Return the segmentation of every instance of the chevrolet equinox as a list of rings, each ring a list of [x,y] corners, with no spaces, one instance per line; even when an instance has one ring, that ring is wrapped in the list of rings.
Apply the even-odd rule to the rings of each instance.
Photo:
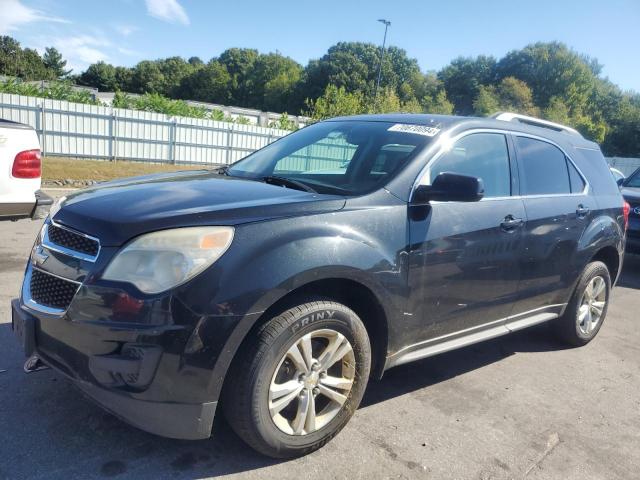
[[[20,297],[12,302],[12,326],[29,358],[24,369],[54,367],[105,409],[137,427],[162,436],[184,439],[209,438],[218,405],[233,429],[254,449],[274,457],[298,457],[323,446],[344,427],[361,401],[369,378],[380,378],[386,369],[545,322],[566,343],[580,347],[593,339],[604,323],[612,287],[621,269],[629,211],[598,146],[567,126],[504,112],[488,118],[401,114],[345,117],[319,122],[282,138],[230,166],[211,171],[169,173],[114,181],[70,194],[53,206],[32,248]]]

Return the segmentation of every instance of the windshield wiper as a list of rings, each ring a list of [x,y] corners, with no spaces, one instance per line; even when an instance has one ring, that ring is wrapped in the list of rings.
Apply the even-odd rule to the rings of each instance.
[[[305,191],[311,193],[317,193],[317,191],[304,183],[288,178],[279,176],[275,176],[271,175],[262,177],[262,180],[266,183],[274,185],[278,185]]]

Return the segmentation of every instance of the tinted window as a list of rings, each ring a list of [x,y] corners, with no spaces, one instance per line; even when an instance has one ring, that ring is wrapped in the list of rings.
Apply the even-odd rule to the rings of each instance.
[[[510,196],[511,192],[510,181],[510,171],[508,149],[505,136],[501,134],[479,133],[466,136],[457,141],[450,150],[438,159],[430,170],[430,182],[439,174],[445,172],[451,172],[481,178],[484,184],[485,192],[485,197],[495,197]]]
[[[524,195],[559,194],[571,193],[571,189],[567,164],[564,153],[556,147],[546,142],[524,137],[516,137],[516,142],[518,149],[518,158],[521,170],[521,190]]]
[[[567,160],[567,167],[569,171],[570,183],[572,193],[579,193],[583,191],[585,187],[585,183],[584,181],[575,167],[572,162]]]
[[[640,186],[640,169],[638,169],[629,177],[627,179],[624,184],[624,186],[634,188],[639,188]]]
[[[347,195],[358,195],[381,187],[395,175],[414,157],[435,138],[409,129],[396,128],[396,124],[384,122],[348,121],[327,121],[317,123],[290,134],[237,162],[226,171],[229,175],[258,180],[271,175],[288,178],[307,185],[320,193]]]

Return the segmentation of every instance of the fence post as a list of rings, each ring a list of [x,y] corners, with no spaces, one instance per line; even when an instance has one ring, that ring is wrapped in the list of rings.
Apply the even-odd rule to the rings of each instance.
[[[42,139],[42,133],[41,128],[42,130],[41,117],[41,111],[40,111],[42,107],[40,103],[36,105],[35,120],[35,129],[38,135],[40,140]]]
[[[109,119],[108,132],[109,139],[108,140],[109,144],[108,145],[108,153],[109,157],[112,162],[116,160],[115,155],[115,123],[116,119],[115,114],[112,109],[111,115]]]
[[[44,102],[40,105],[41,127],[41,148],[42,156],[46,156],[46,118],[45,116],[46,112],[45,108],[45,104]]]
[[[170,130],[169,135],[170,133],[169,148],[169,160],[171,164],[176,164],[176,155],[175,157],[176,149],[176,141],[177,119],[173,118],[170,124]]]
[[[227,148],[226,155],[226,159],[225,163],[228,165],[230,164],[232,148],[233,124],[230,124],[230,125],[227,131],[227,138],[226,142]]]

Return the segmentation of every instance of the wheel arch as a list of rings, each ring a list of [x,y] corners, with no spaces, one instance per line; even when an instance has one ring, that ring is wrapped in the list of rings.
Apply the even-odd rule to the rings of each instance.
[[[323,278],[302,285],[280,297],[253,321],[240,341],[236,342],[235,348],[229,344],[225,349],[228,355],[228,359],[225,363],[224,370],[215,376],[222,379],[218,397],[222,400],[225,384],[229,379],[227,375],[243,346],[252,338],[252,334],[271,319],[290,308],[298,304],[320,299],[332,300],[351,308],[359,317],[365,326],[371,344],[372,358],[371,378],[380,378],[384,370],[388,341],[388,317],[380,300],[371,288],[356,280],[347,278]]]
[[[596,261],[601,261],[606,265],[610,273],[612,284],[614,284],[620,272],[621,262],[621,257],[617,249],[611,245],[607,245],[597,250],[591,258],[591,262]]]

